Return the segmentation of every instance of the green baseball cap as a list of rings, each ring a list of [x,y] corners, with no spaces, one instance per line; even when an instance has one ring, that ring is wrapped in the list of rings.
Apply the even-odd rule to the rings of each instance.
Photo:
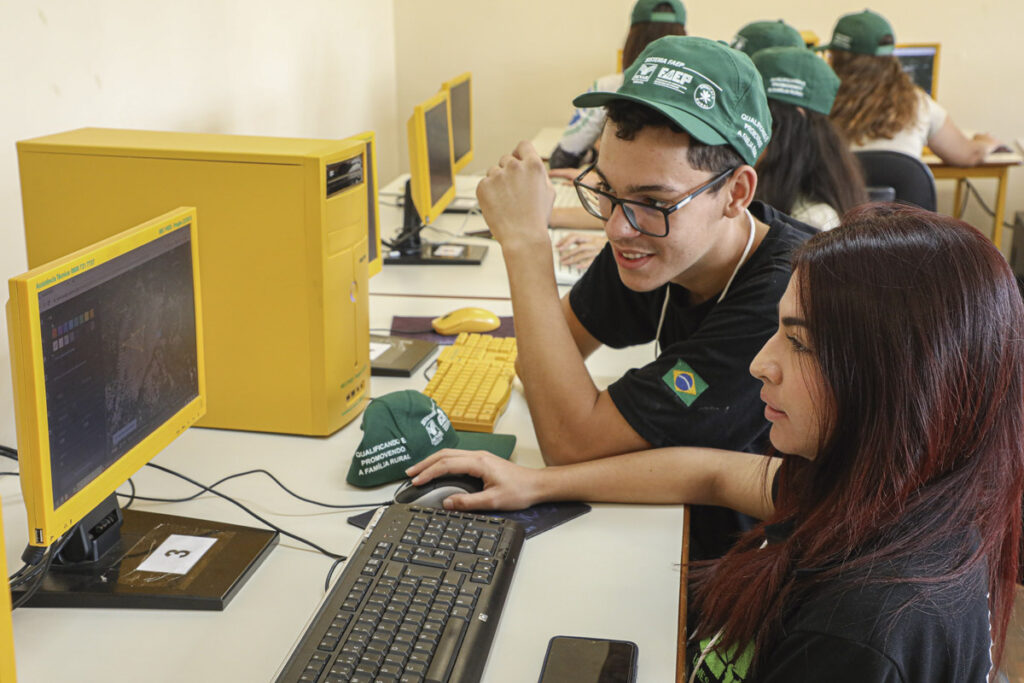
[[[739,30],[731,43],[731,47],[751,56],[760,50],[771,47],[806,47],[800,32],[780,19],[776,21],[760,21],[749,23]]]
[[[654,109],[678,125],[692,137],[707,145],[728,145],[737,151],[747,164],[753,165],[769,141],[772,122],[760,75],[748,56],[720,42],[694,36],[667,36],[651,42],[625,72],[623,85],[615,92],[589,92],[574,98],[573,105],[583,108],[603,106],[614,100],[634,101]]]
[[[865,8],[864,12],[848,14],[840,18],[835,27],[832,38],[829,44],[817,47],[816,50],[839,50],[868,55],[879,56],[892,55],[896,38],[891,26],[885,18]]]
[[[433,399],[417,391],[407,390],[394,392],[372,399],[365,409],[360,427],[363,432],[363,437],[352,459],[347,478],[348,483],[360,487],[371,487],[404,479],[407,468],[441,449],[458,447],[469,450],[486,450],[507,459],[511,456],[516,439],[511,435],[458,432],[452,426],[448,417]]]
[[[772,47],[757,52],[751,59],[761,74],[767,97],[812,110],[827,116],[830,112],[841,81],[826,62],[811,51],[801,47]]]
[[[638,0],[633,8],[631,18],[631,25],[643,22],[668,23],[686,24],[686,10],[681,0]],[[671,5],[671,11],[654,11],[658,5]]]

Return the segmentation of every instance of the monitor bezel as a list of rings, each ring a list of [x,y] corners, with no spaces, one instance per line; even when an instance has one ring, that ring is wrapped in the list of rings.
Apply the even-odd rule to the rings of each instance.
[[[452,136],[450,102],[447,91],[443,90],[428,99],[416,105],[407,124],[409,141],[410,185],[413,202],[422,222],[428,224],[436,220],[455,197],[454,166],[452,156]],[[445,108],[448,134],[448,155],[451,172],[451,181],[449,187],[436,202],[431,202],[429,154],[426,126],[426,116],[427,112],[442,104]]]
[[[201,417],[206,411],[206,396],[199,261],[199,246],[195,207],[181,207],[88,247],[9,279],[8,323],[21,486],[28,518],[29,544],[44,547],[51,545],[112,494],[129,478]],[[49,441],[38,296],[57,284],[90,271],[136,248],[174,231],[189,229],[196,327],[198,394],[194,398],[61,505],[54,508]]]
[[[474,133],[475,129],[473,99],[473,89],[471,73],[467,71],[443,83],[441,88],[449,93],[449,106],[451,110],[451,93],[453,89],[464,84],[469,88],[469,95],[468,99],[469,105],[469,150],[460,158],[455,158],[454,132],[454,122],[450,114],[451,141],[453,166],[453,173],[457,174],[465,168],[473,159],[475,146],[475,138]]]

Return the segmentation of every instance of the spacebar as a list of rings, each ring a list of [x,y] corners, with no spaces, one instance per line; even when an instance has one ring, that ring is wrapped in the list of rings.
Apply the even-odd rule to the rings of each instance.
[[[468,624],[463,618],[451,617],[448,621],[437,647],[426,675],[426,683],[445,683],[448,679]]]

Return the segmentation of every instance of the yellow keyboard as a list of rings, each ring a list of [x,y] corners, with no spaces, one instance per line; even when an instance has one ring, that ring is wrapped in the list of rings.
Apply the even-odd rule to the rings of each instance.
[[[466,431],[493,432],[495,423],[507,406],[515,373],[514,365],[517,352],[515,338],[497,338],[487,334],[461,333],[451,346],[442,348],[437,361],[437,369],[424,390],[425,394],[433,398],[445,412],[456,429]]]

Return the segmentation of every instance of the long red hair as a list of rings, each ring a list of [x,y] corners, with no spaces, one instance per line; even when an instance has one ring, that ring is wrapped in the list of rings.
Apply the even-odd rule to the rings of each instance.
[[[773,517],[749,533],[721,560],[693,571],[694,602],[701,619],[695,630],[699,639],[723,631],[721,643],[753,643],[762,656],[780,636],[781,617],[829,580],[884,581],[872,569],[915,557],[915,567],[924,567],[919,599],[929,600],[983,566],[987,568],[994,662],[1000,661],[1018,570],[1024,471],[1024,304],[1009,266],[990,241],[966,223],[911,207],[896,205],[865,205],[847,214],[840,228],[815,236],[793,254],[794,275],[815,356],[829,393],[822,426],[823,440],[814,461],[784,454]],[[790,520],[794,529],[787,541],[759,549],[767,524]],[[956,545],[946,557],[928,551],[952,541]],[[797,581],[796,569],[829,568]]]

